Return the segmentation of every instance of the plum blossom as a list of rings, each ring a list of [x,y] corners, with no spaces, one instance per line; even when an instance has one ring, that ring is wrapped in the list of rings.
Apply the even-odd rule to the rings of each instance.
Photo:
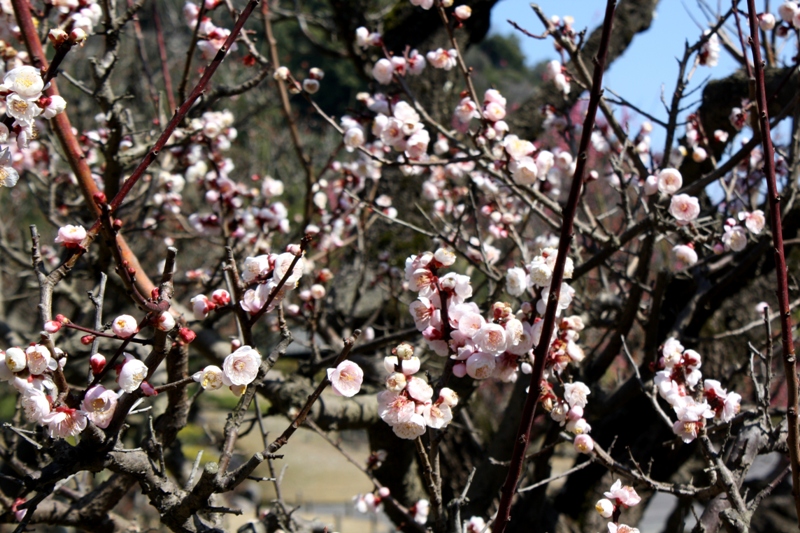
[[[699,200],[695,197],[685,194],[680,194],[672,197],[669,208],[669,211],[672,216],[677,219],[679,223],[687,223],[693,221],[698,217],[700,210]]]
[[[603,498],[596,503],[595,508],[598,512],[603,518],[611,518],[616,508],[616,507],[608,498]]]
[[[86,236],[86,230],[81,226],[67,225],[60,228],[54,242],[61,243],[68,248],[74,248],[79,246]]]
[[[428,61],[433,67],[443,69],[449,71],[457,64],[457,51],[454,49],[445,50],[440,48],[436,50],[428,52],[426,56]]]
[[[573,446],[577,452],[587,454],[593,450],[594,446],[594,441],[589,435],[585,433],[581,433],[576,436],[573,442]]]
[[[609,533],[640,533],[640,530],[637,528],[629,526],[625,524],[618,524],[613,522],[609,522],[608,527]]]
[[[327,369],[327,376],[331,383],[334,392],[342,396],[349,397],[355,396],[360,390],[363,380],[364,374],[362,369],[356,363],[346,360],[340,363],[335,369],[331,368]]]
[[[110,423],[115,411],[117,403],[117,394],[101,385],[96,385],[87,391],[82,404],[84,411],[91,422],[100,428],[107,428]]]
[[[32,66],[20,66],[9,71],[4,75],[2,89],[16,93],[20,97],[29,100],[33,100],[38,98],[44,88],[44,82],[40,70]]]
[[[726,225],[724,232],[721,238],[722,242],[726,248],[737,252],[744,250],[747,245],[747,236],[745,230],[740,226],[736,226]]]
[[[667,195],[672,195],[678,191],[682,186],[683,182],[681,173],[677,169],[671,168],[667,168],[660,171],[657,177],[658,191]]]
[[[391,83],[394,73],[394,66],[388,59],[382,58],[377,61],[373,67],[372,74],[376,81],[383,85],[387,85]]]
[[[564,398],[570,407],[579,406],[583,408],[588,404],[588,400],[587,396],[591,394],[590,388],[581,382],[575,382],[573,383],[568,383],[564,385]]]
[[[50,400],[42,390],[34,387],[27,387],[22,393],[21,398],[21,402],[26,418],[32,422],[41,423],[44,417],[51,412],[51,404]]]
[[[622,505],[626,507],[632,507],[640,503],[641,497],[636,492],[634,488],[630,486],[622,486],[621,480],[616,480],[614,484],[610,487],[609,491],[605,492],[604,496],[618,505]]]
[[[224,383],[224,375],[222,369],[215,365],[207,365],[204,369],[193,374],[192,379],[196,382],[200,383],[203,389],[208,390],[216,390],[221,388]]]
[[[136,319],[129,315],[119,315],[112,323],[111,328],[114,334],[122,338],[127,338],[134,335],[139,331]]]
[[[227,384],[238,386],[245,386],[254,381],[258,373],[261,363],[261,356],[257,349],[246,345],[239,348],[225,358],[223,362],[223,378]]]
[[[27,357],[24,351],[19,348],[16,347],[10,348],[5,352],[5,363],[7,368],[14,373],[20,372],[26,368],[27,364]]]
[[[527,276],[523,268],[518,267],[511,267],[506,274],[506,291],[512,296],[519,296],[523,294],[527,288],[528,283]]]
[[[425,420],[422,415],[414,413],[407,420],[391,425],[394,432],[398,437],[403,439],[412,440],[423,435],[427,430]]]
[[[496,359],[492,354],[484,352],[476,352],[469,357],[466,362],[466,371],[468,375],[474,379],[485,379],[491,377],[494,371],[496,364]]]
[[[738,216],[739,220],[745,222],[745,227],[752,233],[756,235],[760,234],[766,223],[764,212],[761,210],[756,210],[752,212],[740,212]]]
[[[78,435],[86,428],[88,419],[85,411],[64,407],[60,407],[41,418],[41,422],[48,427],[51,438],[65,438]]]
[[[677,245],[673,247],[673,251],[675,254],[677,260],[684,265],[689,266],[694,265],[698,260],[698,256],[692,245]]]
[[[124,353],[125,360],[120,369],[117,381],[124,392],[131,393],[138,389],[141,384],[147,376],[149,369],[145,364],[128,353]]]

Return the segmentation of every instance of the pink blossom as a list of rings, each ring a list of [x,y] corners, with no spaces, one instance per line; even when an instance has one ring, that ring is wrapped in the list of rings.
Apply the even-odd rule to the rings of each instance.
[[[55,370],[57,362],[52,358],[49,349],[42,345],[37,344],[26,348],[27,367],[31,374],[36,375],[43,374],[47,369]]]
[[[608,527],[609,533],[640,533],[639,529],[634,527],[629,526],[624,524],[618,524],[613,522],[609,522]]]
[[[196,320],[203,320],[207,316],[209,312],[215,308],[215,304],[212,303],[206,296],[201,294],[193,297],[190,301],[193,306],[193,313]]]
[[[455,17],[462,21],[467,20],[471,16],[472,12],[471,8],[466,5],[459,5],[454,11]]]
[[[224,359],[223,363],[223,367],[224,378],[227,382],[225,384],[241,386],[249,385],[257,376],[261,363],[261,356],[257,349],[246,345],[239,348]]]
[[[169,332],[175,327],[176,323],[175,319],[170,311],[163,311],[159,316],[156,322],[156,328],[162,331]]]
[[[96,385],[87,391],[82,404],[84,410],[92,423],[101,428],[107,428],[114,414],[117,403],[117,394],[110,390],[105,389],[102,385]]]
[[[386,423],[393,426],[402,422],[409,420],[415,412],[415,403],[406,396],[398,393],[386,390],[377,395],[378,405],[378,414]]]
[[[667,168],[658,173],[658,190],[663,193],[668,195],[672,195],[680,189],[682,185],[682,176],[678,170],[673,168]]]
[[[412,377],[408,379],[408,383],[406,389],[409,397],[414,400],[421,403],[427,403],[431,401],[433,394],[433,388],[423,379],[416,377]]]
[[[760,234],[766,223],[764,212],[761,210],[756,210],[750,213],[746,212],[739,212],[739,220],[744,220],[746,228],[752,233],[756,235]]]
[[[29,387],[22,392],[21,397],[21,404],[27,419],[32,422],[38,423],[42,423],[43,418],[51,412],[51,404],[50,400],[45,393],[41,390],[33,387]]]
[[[224,306],[230,304],[231,300],[230,294],[227,290],[221,289],[217,289],[211,294],[211,299],[216,305],[220,306]]]
[[[734,226],[726,225],[723,235],[721,239],[726,249],[729,249],[738,252],[744,250],[747,245],[747,236],[745,230],[740,226]]]
[[[573,446],[578,453],[582,453],[587,454],[593,450],[594,446],[594,442],[592,438],[587,434],[580,434],[575,437],[573,442]]]
[[[331,383],[333,390],[338,394],[347,397],[354,397],[360,390],[364,376],[363,371],[357,364],[348,360],[344,360],[335,369],[331,368],[327,369],[327,376]]]
[[[475,379],[485,379],[491,377],[494,371],[496,365],[496,361],[494,355],[484,352],[476,352],[469,357],[466,362],[466,373],[471,377]]]
[[[468,97],[464,97],[455,108],[455,115],[458,121],[464,124],[468,123],[471,119],[480,117],[480,114],[474,101]]]
[[[482,351],[497,354],[504,352],[507,346],[507,340],[504,328],[498,324],[490,323],[485,323],[473,337],[476,347]]]
[[[403,439],[412,440],[423,435],[427,431],[425,419],[422,415],[414,413],[408,419],[391,425],[394,432],[398,437]]]
[[[677,245],[672,248],[676,258],[681,264],[688,266],[692,266],[697,262],[698,258],[697,254],[693,247],[689,245]]]
[[[44,416],[41,421],[45,425],[47,425],[51,438],[64,438],[80,434],[87,427],[87,417],[85,411],[64,407],[60,407]]]
[[[673,196],[670,203],[669,212],[674,217],[681,223],[687,223],[696,219],[700,212],[700,206],[697,198],[684,194]]]
[[[590,389],[583,382],[575,382],[573,383],[568,383],[564,385],[564,400],[568,403],[570,407],[578,406],[585,408],[588,402],[587,396],[591,394]]]
[[[55,239],[55,243],[62,243],[65,247],[70,248],[79,247],[82,242],[86,237],[86,230],[81,226],[67,225],[59,228],[57,237]]]
[[[619,505],[623,505],[626,507],[631,507],[637,505],[642,500],[636,492],[634,488],[630,486],[622,486],[621,480],[616,480],[614,484],[610,487],[609,491],[604,493],[607,498]]]
[[[119,315],[112,323],[111,328],[114,334],[122,338],[126,338],[131,337],[139,331],[137,322],[135,318],[129,315]]]
[[[441,429],[447,426],[452,421],[453,415],[451,409],[447,404],[441,403],[427,404],[422,413],[427,426],[436,429]]]
[[[458,52],[454,49],[446,50],[440,48],[436,50],[428,52],[426,56],[428,62],[434,67],[450,71],[457,63],[456,57]],[[424,1],[432,4],[432,0],[422,0]]]

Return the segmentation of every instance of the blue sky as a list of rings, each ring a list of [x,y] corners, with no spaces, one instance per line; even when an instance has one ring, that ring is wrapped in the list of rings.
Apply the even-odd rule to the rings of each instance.
[[[708,24],[708,20],[694,0],[661,0],[654,20],[649,30],[637,35],[625,54],[614,63],[604,79],[604,85],[622,96],[645,111],[663,120],[666,116],[661,100],[662,86],[668,101],[676,85],[678,69],[677,58],[682,56],[686,40],[694,44]],[[546,14],[563,16],[570,15],[574,17],[576,31],[587,27],[590,32],[602,23],[606,2],[602,0],[539,0],[538,3]],[[525,0],[501,0],[492,11],[492,32],[506,34],[515,32],[506,19],[513,20],[533,33],[542,34],[542,25]],[[558,54],[553,47],[552,40],[535,40],[520,34],[521,44],[530,64],[535,64],[542,60],[559,59]],[[718,67],[698,67],[689,89],[695,87],[708,77],[723,78],[738,66],[723,49]],[[663,138],[656,127],[653,135],[654,147],[660,151],[658,140]],[[720,9],[727,9],[731,2],[723,2]],[[717,0],[708,0],[708,4],[717,7]],[[746,33],[747,23],[746,18],[741,18]],[[700,98],[698,92],[693,99]]]

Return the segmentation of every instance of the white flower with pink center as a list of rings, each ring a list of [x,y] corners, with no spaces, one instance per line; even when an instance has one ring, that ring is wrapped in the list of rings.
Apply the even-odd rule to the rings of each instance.
[[[410,312],[415,321],[415,324],[418,330],[423,330],[429,327],[431,323],[431,320],[434,310],[430,302],[427,298],[421,297],[420,298],[411,303],[409,307]]]
[[[669,208],[670,214],[680,223],[687,223],[696,219],[700,212],[699,200],[695,197],[685,194],[680,194],[672,197]]]
[[[238,386],[245,386],[254,381],[258,373],[261,363],[261,357],[259,352],[254,348],[246,345],[239,348],[224,359],[223,363],[223,367],[224,376],[229,383]]]
[[[588,386],[581,382],[575,382],[573,383],[568,383],[564,385],[565,392],[564,393],[564,400],[568,403],[570,407],[578,406],[585,408],[588,402],[588,396],[591,392]]]
[[[423,435],[427,430],[427,426],[424,418],[422,415],[414,413],[406,420],[392,425],[392,429],[397,436],[403,439],[412,440]]]
[[[469,357],[466,362],[466,373],[474,379],[482,380],[491,377],[495,369],[496,365],[495,356],[489,353],[483,352],[476,352]]]
[[[457,64],[457,51],[454,49],[445,50],[440,48],[435,51],[431,51],[426,54],[427,61],[435,68],[443,69],[449,71]],[[432,6],[432,0],[424,0],[422,1],[430,2]]]
[[[119,315],[112,323],[111,328],[114,334],[122,338],[126,338],[131,337],[138,332],[138,325],[136,319],[129,315]]]
[[[389,425],[395,425],[409,420],[415,413],[415,403],[406,396],[392,391],[383,391],[377,395],[379,416]]]
[[[38,99],[44,88],[44,83],[40,70],[32,66],[21,66],[8,71],[3,78],[3,88],[10,91],[17,93],[20,97],[31,100]]]
[[[441,429],[447,426],[452,420],[453,416],[451,408],[447,405],[443,403],[434,403],[426,406],[422,413],[427,426],[436,429]]]
[[[681,188],[683,183],[681,174],[677,169],[671,168],[661,170],[657,177],[657,185],[658,191],[670,196],[677,192]]]
[[[573,443],[574,447],[577,452],[587,454],[591,452],[594,448],[594,444],[593,440],[589,435],[585,434],[580,434],[575,437]]]
[[[641,502],[641,497],[636,492],[634,488],[630,486],[622,486],[621,480],[616,480],[614,484],[610,487],[609,491],[604,493],[607,498],[619,505],[623,505],[626,507],[631,507],[636,505]]]
[[[508,344],[505,329],[498,324],[490,323],[486,323],[473,337],[476,346],[479,350],[496,354],[504,352]]]
[[[79,246],[86,237],[86,230],[82,226],[68,225],[59,228],[57,237],[55,239],[55,243],[61,243],[68,248],[73,248]]]
[[[35,375],[39,375],[45,372],[48,368],[51,370],[55,370],[57,362],[52,358],[49,350],[43,345],[36,344],[27,348],[26,350],[27,366],[31,374]]]
[[[766,223],[764,212],[761,210],[756,210],[750,213],[744,212],[739,213],[739,220],[743,220],[747,229],[752,233],[756,235],[760,234]]]
[[[125,357],[125,361],[119,371],[118,379],[118,383],[124,392],[131,393],[138,389],[141,384],[147,376],[148,372],[148,367],[141,361],[126,352]]]
[[[87,391],[82,404],[83,408],[91,422],[100,428],[107,428],[114,414],[118,398],[116,392],[106,389],[101,385],[96,385]]]
[[[345,360],[340,363],[335,369],[331,368],[327,369],[327,376],[331,383],[333,389],[336,393],[346,397],[353,397],[359,392],[363,381],[364,374],[362,369],[355,363],[351,361]]]
[[[41,422],[48,427],[51,438],[65,438],[78,435],[87,427],[87,417],[85,411],[64,407],[60,407],[41,418]]]
[[[677,245],[672,248],[676,258],[679,262],[679,266],[691,266],[698,262],[698,257],[696,252],[692,246],[686,245]]]
[[[29,387],[22,392],[21,399],[21,403],[26,417],[29,421],[37,423],[42,423],[43,418],[51,412],[51,405],[50,400],[43,391],[34,387]]]
[[[268,255],[260,255],[253,257],[247,257],[244,262],[241,275],[244,282],[249,284],[253,282],[258,278],[268,272],[270,267]]]
[[[535,146],[530,141],[521,139],[515,135],[507,135],[503,141],[503,146],[511,159],[518,160],[531,154],[535,150]]]
[[[275,257],[274,264],[274,268],[272,280],[276,283],[282,279],[287,273],[292,263],[295,259],[296,255],[292,253],[286,252]],[[284,286],[292,288],[298,283],[303,273],[304,267],[304,259],[300,257],[292,270],[286,281]]]
[[[726,226],[724,233],[721,239],[726,249],[729,249],[738,252],[744,250],[747,245],[747,236],[745,230],[740,226]]]
[[[408,379],[406,390],[410,398],[416,401],[424,404],[425,403],[430,402],[433,396],[433,388],[423,379],[416,377],[412,377]]]

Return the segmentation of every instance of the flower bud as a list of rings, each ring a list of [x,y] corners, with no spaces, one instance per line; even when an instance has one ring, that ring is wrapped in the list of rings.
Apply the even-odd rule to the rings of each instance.
[[[320,84],[318,80],[310,78],[303,80],[303,88],[307,93],[311,94],[315,94],[320,89]]]
[[[61,323],[57,321],[53,320],[49,321],[44,324],[44,330],[48,333],[53,334],[57,332],[61,329]]]
[[[79,28],[75,28],[70,32],[69,37],[70,41],[74,44],[81,45],[85,42],[88,36],[85,31]]]
[[[389,391],[400,393],[406,386],[407,382],[406,377],[403,373],[395,372],[388,376],[386,380],[386,386]]]
[[[324,78],[325,72],[320,69],[316,67],[314,67],[309,70],[309,77],[312,79],[317,80],[321,80]]]
[[[69,34],[64,31],[60,29],[53,29],[48,33],[48,37],[51,41],[55,47],[57,47],[65,42],[69,38]]]
[[[592,439],[589,435],[585,434],[581,434],[576,436],[573,443],[576,451],[580,453],[584,453],[587,454],[593,450],[594,444]]]
[[[399,360],[407,360],[414,356],[414,348],[409,344],[404,342],[398,345],[393,352]]]
[[[472,12],[471,8],[466,5],[460,5],[454,10],[455,17],[462,21],[466,20],[471,17]]]
[[[5,353],[5,361],[6,365],[10,371],[15,373],[24,370],[27,365],[27,357],[24,351],[16,346],[8,349]]]
[[[284,66],[279,66],[276,70],[273,76],[275,80],[280,80],[284,81],[288,80],[289,76],[290,76],[290,72],[288,68]]]
[[[80,342],[84,345],[91,345],[94,341],[96,336],[92,335],[86,335],[82,337],[81,336]]]
[[[90,359],[90,363],[92,370],[93,375],[98,375],[102,372],[105,367],[106,363],[106,358],[102,355],[98,353],[92,355]]]
[[[196,336],[195,332],[190,329],[186,327],[179,328],[179,336],[182,342],[188,344],[195,340]]]
[[[604,498],[597,502],[595,508],[600,515],[604,518],[611,518],[614,512],[615,508],[614,504],[608,499]]]

